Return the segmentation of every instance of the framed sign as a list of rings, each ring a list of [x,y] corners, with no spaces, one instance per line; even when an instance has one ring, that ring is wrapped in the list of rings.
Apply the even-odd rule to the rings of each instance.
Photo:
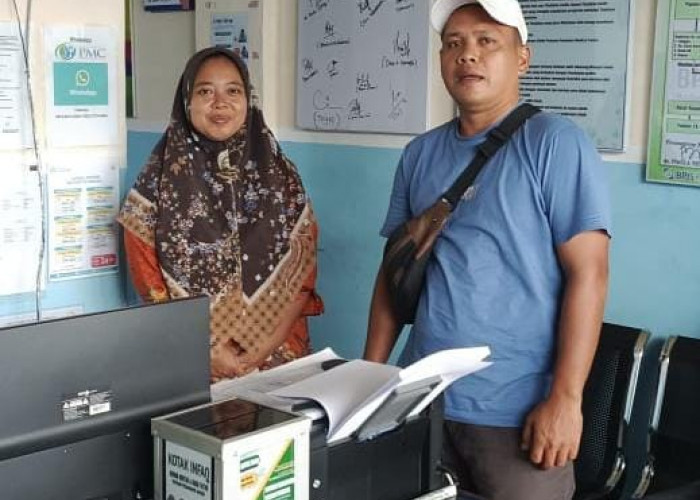
[[[630,0],[603,0],[596,2],[552,2],[548,0],[520,0],[529,31],[529,42],[533,52],[530,70],[521,78],[521,94],[524,100],[542,108],[568,117],[580,125],[601,151],[624,152],[625,120],[627,100],[630,12]]]
[[[144,10],[154,12],[163,11],[185,11],[194,9],[194,0],[143,0],[144,4]]]

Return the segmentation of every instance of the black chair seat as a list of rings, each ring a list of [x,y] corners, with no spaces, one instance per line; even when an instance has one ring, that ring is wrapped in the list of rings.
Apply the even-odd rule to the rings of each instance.
[[[625,463],[623,450],[625,438],[629,424],[641,360],[649,334],[639,329],[608,323],[603,323],[600,339],[591,370],[583,393],[583,430],[579,454],[575,464],[576,487],[575,500],[589,500],[605,498],[618,483],[625,468]]]
[[[672,488],[645,496],[644,498],[648,500],[696,500],[700,499],[700,481],[698,481],[684,485],[684,486]]]
[[[672,336],[667,339],[662,350],[660,362],[656,398],[650,422],[647,444],[647,462],[640,482],[633,493],[632,498],[679,499],[691,498],[700,500],[700,467],[697,462],[700,455],[700,375],[700,340],[681,336]]]

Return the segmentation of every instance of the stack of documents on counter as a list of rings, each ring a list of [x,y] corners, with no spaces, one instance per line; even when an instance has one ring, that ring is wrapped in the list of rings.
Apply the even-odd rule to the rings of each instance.
[[[329,364],[340,359],[330,348],[264,372],[259,372],[237,379],[221,381],[211,387],[213,401],[239,397],[290,412],[300,400],[312,400],[320,405],[328,418],[328,442],[345,439],[351,436],[389,396],[396,389],[428,379],[436,379],[437,383],[408,414],[409,418],[421,412],[450,384],[460,378],[487,367],[492,363],[483,360],[490,354],[489,347],[478,347],[445,350],[437,352],[403,369],[395,366],[361,360],[352,360],[338,364],[328,369]]]

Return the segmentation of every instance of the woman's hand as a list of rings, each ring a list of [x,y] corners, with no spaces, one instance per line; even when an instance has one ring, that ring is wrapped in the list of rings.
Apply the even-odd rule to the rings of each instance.
[[[281,314],[281,320],[271,335],[265,338],[258,344],[258,348],[255,352],[249,351],[242,351],[240,361],[247,371],[246,373],[253,371],[262,366],[269,357],[282,345],[289,335],[293,325],[299,318],[303,318],[302,312],[304,305],[308,302],[310,295],[310,291],[306,290],[301,290],[294,301],[290,302]]]
[[[246,351],[233,341],[223,342],[211,347],[211,378],[212,382],[225,378],[241,377],[258,369],[267,359],[284,341],[288,335],[294,322],[302,316],[301,312],[311,293],[307,291],[301,291],[293,302],[289,303],[286,309],[282,314],[282,318],[275,331],[260,344],[256,352]]]
[[[211,348],[211,379],[213,382],[226,378],[234,378],[242,376],[254,370],[244,357],[243,351],[237,346],[230,342],[224,342]]]
[[[250,373],[260,368],[263,364],[275,350],[277,346],[271,346],[272,350],[261,346],[261,348],[255,353],[253,353],[246,351],[242,353],[239,359],[241,366],[245,371],[246,373]]]

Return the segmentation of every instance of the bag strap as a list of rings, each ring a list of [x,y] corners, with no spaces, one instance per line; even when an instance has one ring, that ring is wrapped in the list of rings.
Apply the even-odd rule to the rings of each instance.
[[[488,133],[486,140],[479,145],[476,155],[448,190],[440,198],[449,205],[451,212],[456,207],[459,200],[473,182],[487,162],[510,137],[527,119],[541,111],[540,109],[528,103],[523,103],[516,108],[497,126]]]

